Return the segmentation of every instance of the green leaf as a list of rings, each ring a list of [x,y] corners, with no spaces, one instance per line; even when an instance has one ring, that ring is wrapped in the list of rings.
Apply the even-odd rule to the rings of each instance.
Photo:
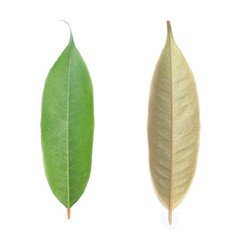
[[[169,210],[169,222],[171,225],[172,217],[172,211],[184,198],[192,182],[196,168],[199,143],[200,128],[199,109],[198,96],[195,81],[191,70],[181,52],[174,42],[171,29],[170,22],[168,22],[168,34],[165,46],[163,50],[156,66],[151,85],[149,105],[148,128],[149,157],[151,174],[154,187],[161,201]]]
[[[86,65],[84,61],[76,47],[71,33],[69,43],[49,72],[45,84],[42,100],[41,135],[45,171],[47,179],[53,193],[63,205],[68,208],[68,216],[70,219],[70,208],[76,203],[83,193],[87,185],[91,169],[94,122],[93,93],[93,89],[91,79]]]

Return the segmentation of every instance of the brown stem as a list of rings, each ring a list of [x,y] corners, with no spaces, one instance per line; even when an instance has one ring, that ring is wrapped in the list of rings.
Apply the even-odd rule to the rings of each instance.
[[[169,215],[168,216],[170,226],[172,223],[172,209],[169,209]]]
[[[70,219],[71,215],[71,209],[69,208],[68,207],[67,212],[68,219]]]

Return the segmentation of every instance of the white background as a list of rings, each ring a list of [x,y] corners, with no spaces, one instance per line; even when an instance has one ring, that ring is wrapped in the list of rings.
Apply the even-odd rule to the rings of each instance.
[[[0,107],[1,111],[0,126],[1,155],[0,174],[0,239],[80,239],[89,240],[102,239],[106,240],[131,239],[219,239],[239,239],[240,189],[240,158],[239,154],[240,142],[240,74],[240,26],[239,1],[170,1],[151,0],[141,1],[122,0],[50,1],[5,1],[1,0],[0,5]],[[171,21],[174,38],[187,60],[195,76],[199,94],[201,119],[201,134],[198,166],[193,183],[188,194],[181,204],[173,212],[173,225],[169,227],[167,218],[168,212],[158,199],[151,184],[148,162],[147,132],[146,128],[149,87],[156,62],[165,44],[166,34],[166,19]],[[94,87],[95,109],[95,131],[92,170],[90,179],[85,192],[81,198],[72,208],[72,219],[67,221],[65,207],[53,196],[45,177],[41,152],[40,131],[41,97],[46,76],[51,67],[67,44],[69,37],[69,30],[66,24],[57,20],[66,19],[71,25],[76,45],[88,66]]]

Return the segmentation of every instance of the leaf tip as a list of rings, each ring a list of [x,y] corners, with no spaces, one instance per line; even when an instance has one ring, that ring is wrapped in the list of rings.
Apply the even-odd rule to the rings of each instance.
[[[64,22],[69,26],[70,30],[71,30],[70,24],[65,20],[63,19],[58,20]]]
[[[69,207],[67,210],[67,215],[69,221],[71,217],[71,209]]]
[[[171,28],[171,24],[169,20],[167,22],[167,36],[168,40],[169,38],[173,39],[172,29]]]
[[[59,21],[65,22],[68,26],[70,30],[70,41],[73,41],[72,30],[70,25],[66,20],[60,19]]]

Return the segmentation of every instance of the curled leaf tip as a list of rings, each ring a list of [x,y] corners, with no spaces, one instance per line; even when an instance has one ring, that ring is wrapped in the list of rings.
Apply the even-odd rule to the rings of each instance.
[[[74,40],[73,39],[72,34],[72,30],[70,24],[65,20],[60,19],[59,21],[65,22],[68,26],[70,30],[70,41]]]
[[[68,207],[67,212],[68,220],[70,220],[71,216],[71,209],[69,208]]]
[[[69,27],[71,31],[71,29],[70,24],[65,20],[61,19],[59,21],[65,22]]]

